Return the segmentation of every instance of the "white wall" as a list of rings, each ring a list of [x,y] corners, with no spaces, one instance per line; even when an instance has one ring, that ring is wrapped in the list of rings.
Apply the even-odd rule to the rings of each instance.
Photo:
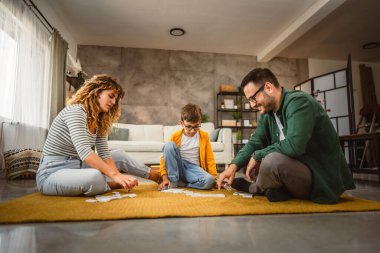
[[[34,3],[49,22],[50,24],[58,30],[63,38],[68,42],[69,46],[68,53],[73,57],[71,58],[76,59],[77,55],[77,47],[78,43],[77,42],[71,34],[70,32],[65,26],[61,19],[51,7],[49,0],[33,0]]]
[[[374,81],[376,92],[377,102],[380,103],[380,63],[362,62],[352,62],[352,73],[354,97],[355,115],[356,125],[360,119],[359,112],[362,107],[363,107],[362,96],[361,92],[360,79],[359,64],[364,64],[371,67],[372,69]],[[341,69],[347,67],[347,61],[336,61],[330,60],[312,59],[308,59],[309,71],[309,78],[310,78]]]

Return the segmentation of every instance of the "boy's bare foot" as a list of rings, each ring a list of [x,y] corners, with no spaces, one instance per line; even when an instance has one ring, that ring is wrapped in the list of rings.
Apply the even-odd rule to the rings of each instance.
[[[153,167],[153,169],[151,166],[151,169],[150,174],[148,179],[153,181],[159,184],[162,182],[162,179],[159,169],[157,169]]]

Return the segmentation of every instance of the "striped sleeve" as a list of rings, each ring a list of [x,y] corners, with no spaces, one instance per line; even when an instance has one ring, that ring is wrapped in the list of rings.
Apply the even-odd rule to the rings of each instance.
[[[99,156],[104,160],[111,158],[111,154],[109,150],[108,143],[108,137],[106,136],[97,136],[96,141],[96,151]]]
[[[68,109],[63,116],[65,122],[67,126],[72,143],[80,158],[83,161],[93,152],[88,138],[87,127],[86,113],[82,107],[78,106],[73,106],[68,108]]]

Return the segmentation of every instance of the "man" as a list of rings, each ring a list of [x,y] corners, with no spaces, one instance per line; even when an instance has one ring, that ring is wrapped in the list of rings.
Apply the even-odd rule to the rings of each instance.
[[[224,180],[235,189],[249,192],[253,194],[265,194],[270,201],[284,201],[291,197],[311,200],[317,203],[330,204],[337,203],[341,194],[346,190],[355,188],[351,172],[348,167],[335,130],[325,111],[313,97],[301,91],[289,91],[281,87],[275,75],[268,69],[257,68],[248,73],[241,83],[242,89],[252,108],[258,109],[261,114],[256,131],[251,137],[249,141],[238,153],[232,163],[220,176],[218,186],[220,190]],[[246,176],[251,182],[241,178],[234,179],[236,171],[247,165]],[[257,180],[252,182],[254,174],[257,174]]]

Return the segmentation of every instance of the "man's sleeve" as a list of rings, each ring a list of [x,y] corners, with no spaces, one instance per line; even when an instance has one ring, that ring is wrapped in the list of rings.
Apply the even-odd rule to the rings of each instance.
[[[251,135],[249,142],[239,151],[236,157],[232,162],[232,164],[236,164],[240,170],[241,166],[242,167],[247,165],[254,151],[261,149],[267,145],[268,145],[267,132],[266,134],[267,129],[265,125],[267,124],[267,120],[264,119],[264,116],[261,116],[259,120],[258,125],[255,132]]]

